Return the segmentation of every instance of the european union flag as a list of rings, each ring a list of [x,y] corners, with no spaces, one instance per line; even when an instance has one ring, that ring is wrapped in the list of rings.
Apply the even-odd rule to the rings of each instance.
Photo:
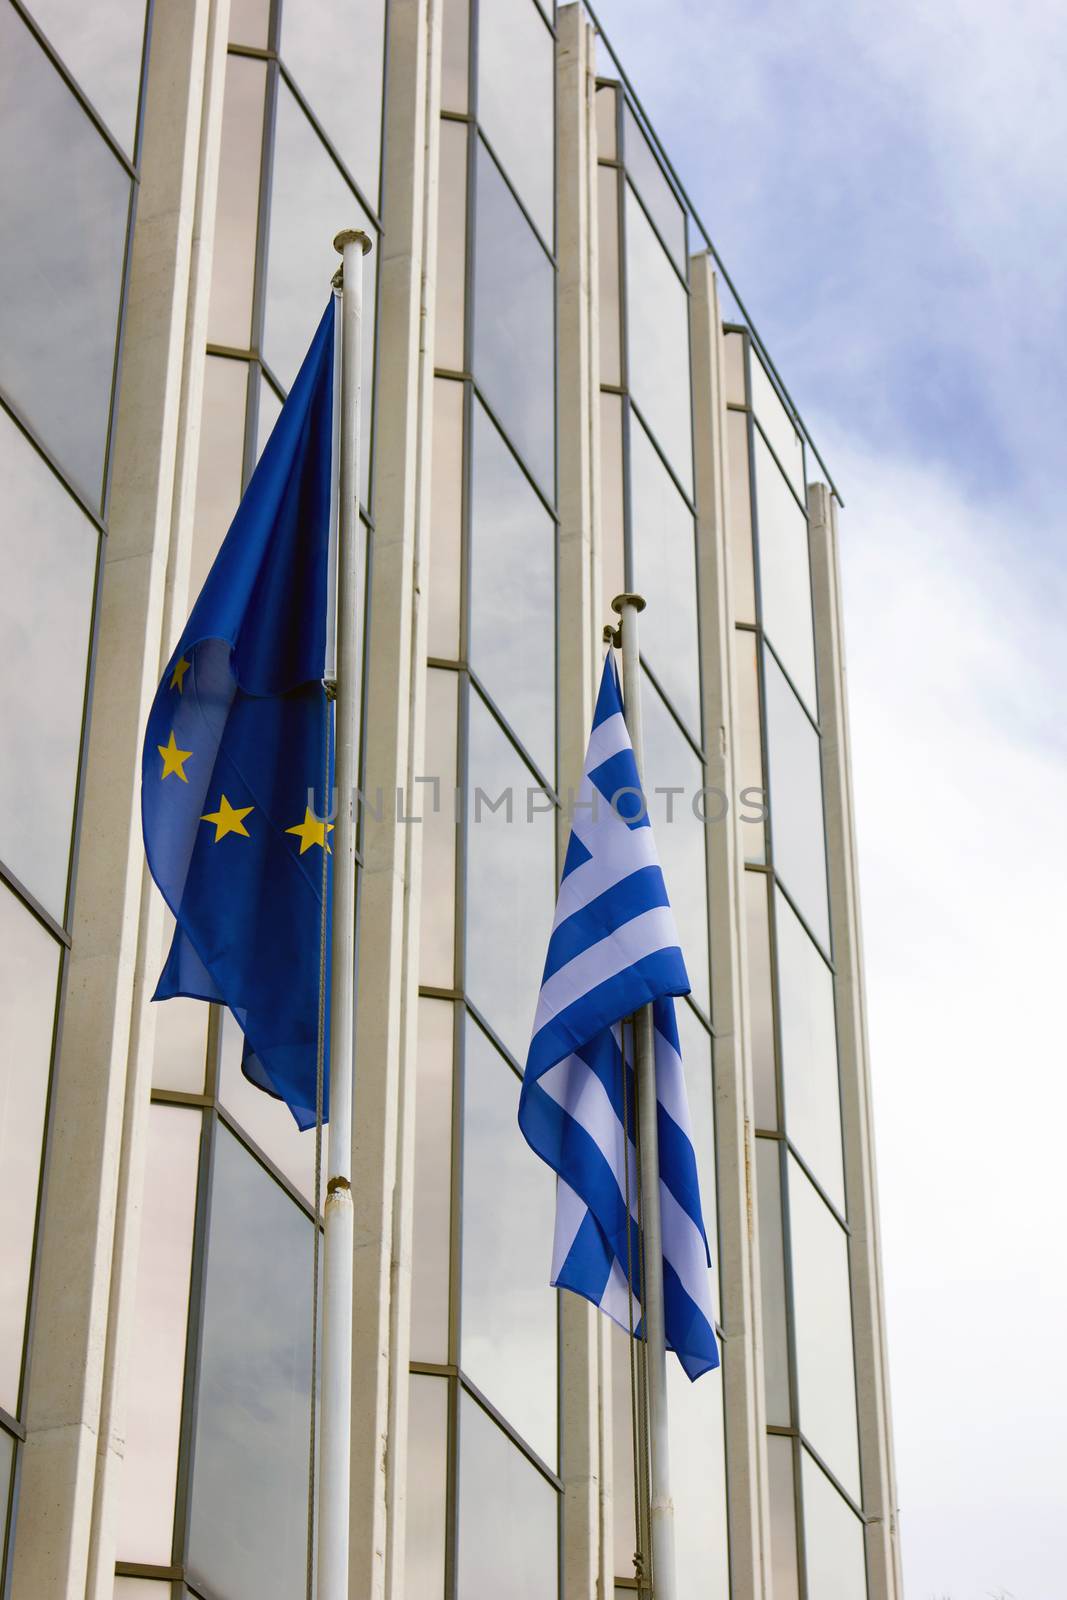
[[[251,1080],[286,1102],[302,1129],[315,1122],[324,875],[329,902],[327,810],[332,709],[324,689],[331,510],[335,303],[333,297],[163,677],[149,715],[142,761],[142,823],[149,869],[176,919],[175,935],[154,999],[187,996],[228,1005],[245,1034],[244,1072]],[[309,792],[324,797],[320,807],[309,806]]]

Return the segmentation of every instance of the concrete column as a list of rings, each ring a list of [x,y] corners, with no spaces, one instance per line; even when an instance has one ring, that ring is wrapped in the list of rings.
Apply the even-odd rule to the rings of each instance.
[[[425,621],[419,578],[428,543],[439,78],[440,0],[391,0],[388,15],[383,233],[378,264],[380,304],[374,474],[375,524],[370,556],[365,739],[364,792],[385,794],[381,820],[365,809],[360,889],[354,1117],[354,1367],[350,1593],[354,1600],[403,1595],[404,1496],[408,1411],[415,1056],[417,1043],[419,890],[421,826],[398,820],[417,811],[424,792],[412,780],[422,773]]]
[[[210,0],[190,0],[184,5],[157,6],[152,25],[141,171],[115,432],[109,533],[106,546],[85,777],[81,851],[62,1040],[58,1056],[23,1468],[12,1586],[13,1600],[77,1600],[113,1593],[112,1490],[122,1453],[121,1356],[132,1293],[153,1029],[142,1009],[137,974],[161,946],[162,912],[148,895],[139,819],[140,751],[144,725],[159,676],[182,408],[205,82],[213,26]],[[225,38],[226,16],[214,21]]]
[[[708,786],[721,790],[729,799],[727,818],[706,828],[711,947],[720,1272],[724,1335],[723,1368],[731,1579],[734,1600],[771,1596],[769,1514],[755,1182],[753,1098],[744,923],[744,856],[739,833],[734,751],[738,717],[734,678],[733,611],[727,526],[726,401],[721,325],[715,277],[709,254],[691,257],[691,314],[698,555],[698,581]]]
[[[863,1501],[867,1520],[866,1541],[870,1600],[899,1600],[903,1593],[898,1530],[885,1332],[856,855],[835,502],[825,484],[814,484],[808,489],[812,583],[817,650],[818,689],[823,749],[823,778],[841,1087],[847,1206],[851,1232],[850,1257]]]
[[[559,788],[565,804],[559,819],[559,856],[565,851],[569,830],[565,799],[580,783],[601,655],[602,602],[599,567],[599,339],[597,301],[597,221],[594,35],[578,3],[557,12],[558,391],[559,531],[558,600],[560,704],[558,734]],[[611,1408],[609,1346],[597,1311],[577,1295],[559,1295],[561,1326],[561,1475],[563,1479],[563,1594],[566,1600],[592,1600],[612,1592],[610,1490],[603,1468],[611,1459]]]

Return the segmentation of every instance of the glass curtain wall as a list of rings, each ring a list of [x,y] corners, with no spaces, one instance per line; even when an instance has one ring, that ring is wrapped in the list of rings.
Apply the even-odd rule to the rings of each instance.
[[[637,590],[648,602],[641,619],[646,786],[664,872],[692,983],[692,995],[677,1008],[706,1225],[713,1254],[718,1259],[713,1101],[713,1063],[705,828],[724,825],[721,798],[705,790],[691,390],[687,215],[621,82],[597,80],[602,516],[605,602],[621,590]],[[679,1588],[688,1595],[724,1600],[729,1591],[722,1382],[718,1373],[691,1386],[672,1358],[669,1364],[672,1487],[676,1506]],[[613,1329],[615,1574],[618,1593],[635,1589],[634,1457],[628,1336]]]
[[[118,1592],[130,1600],[150,1600],[165,1575],[180,1575],[203,1600],[288,1600],[307,1591],[309,1470],[312,1380],[315,1134],[299,1133],[286,1107],[250,1085],[241,1074],[242,1035],[227,1011],[176,999],[159,1009],[149,1122],[148,1166],[131,1356],[130,1397],[118,1540]],[[341,227],[361,226],[376,243],[365,264],[365,304],[374,311],[378,255],[386,0],[235,0],[231,8],[190,591],[198,593],[325,306],[339,259],[331,242]],[[375,315],[366,320],[361,512],[365,548],[373,539],[372,465]]]
[[[741,830],[746,854],[745,903],[752,1032],[766,1394],[775,1594],[787,1600],[840,1600],[866,1594],[837,1042],[827,880],[803,442],[746,330],[728,324],[725,334],[732,568],[742,781],[766,790],[766,824]]]
[[[520,1084],[554,904],[556,883],[556,461],[555,48],[553,9],[522,0],[446,0],[444,14],[425,764],[420,972],[406,1590],[412,1600],[478,1600],[496,1592],[533,1600],[558,1593],[560,1512],[557,1295],[549,1287],[554,1208],[552,1176],[523,1143],[516,1121]]]
[[[0,1018],[6,1047],[0,1056],[0,1594],[13,1548],[35,1276],[36,1239],[46,1157],[51,1075],[71,932],[78,810],[99,573],[107,527],[113,417],[122,340],[129,241],[136,200],[147,12],[136,0],[105,0],[93,10],[66,0],[6,1],[0,8],[0,371],[0,548],[4,578],[0,591],[0,716],[6,733],[0,777]]]

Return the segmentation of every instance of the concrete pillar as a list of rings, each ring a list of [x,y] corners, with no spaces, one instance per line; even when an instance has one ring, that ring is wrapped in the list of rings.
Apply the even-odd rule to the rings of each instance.
[[[154,962],[162,938],[162,911],[148,894],[139,820],[140,751],[145,720],[159,678],[182,410],[192,399],[183,387],[194,260],[194,233],[207,60],[218,30],[225,39],[227,4],[213,21],[210,0],[188,0],[188,4],[158,6],[153,17],[141,168],[114,444],[109,532],[106,544],[85,777],[81,851],[62,1039],[58,1055],[24,1454],[12,1587],[13,1600],[77,1600],[113,1593],[112,1488],[122,1455],[121,1356],[132,1295],[153,1031],[137,980],[149,951]]]
[[[601,655],[600,625],[603,621],[599,566],[599,337],[597,313],[597,222],[594,34],[578,3],[559,8],[557,26],[558,435],[559,486],[558,637],[559,682],[563,687],[558,713],[559,790],[564,800],[580,783]],[[610,1488],[603,1469],[611,1459],[611,1407],[609,1349],[603,1317],[579,1296],[559,1295],[561,1326],[561,1474],[564,1486],[562,1563],[564,1600],[593,1600],[612,1591]],[[562,861],[570,826],[565,806],[559,817],[559,854]]]
[[[730,801],[726,819],[706,829],[712,972],[716,1147],[718,1183],[720,1277],[724,1334],[723,1369],[731,1580],[734,1600],[771,1596],[769,1513],[755,1181],[754,1122],[744,924],[744,856],[740,840],[733,742],[739,725],[734,677],[733,611],[727,526],[726,403],[721,324],[715,277],[709,254],[691,257],[691,319],[698,556],[698,585],[708,786],[722,791]]]
[[[423,792],[412,780],[422,774],[425,620],[419,578],[428,545],[439,76],[440,0],[391,0],[388,15],[383,233],[378,264],[380,307],[374,474],[375,523],[368,570],[367,702],[374,710],[365,723],[364,791],[387,796],[380,819],[365,809],[360,887],[354,1118],[354,1366],[350,1592],[354,1600],[402,1595],[410,1313],[414,1080],[417,1037],[420,827],[397,819],[414,811]],[[399,791],[406,804],[389,804]]]
[[[835,502],[825,484],[813,484],[808,489],[812,585],[816,634],[819,707],[823,741],[823,781],[840,1069],[847,1208],[851,1231],[850,1255],[863,1503],[867,1519],[866,1542],[870,1600],[899,1600],[903,1593],[898,1530],[886,1349],[859,904]]]

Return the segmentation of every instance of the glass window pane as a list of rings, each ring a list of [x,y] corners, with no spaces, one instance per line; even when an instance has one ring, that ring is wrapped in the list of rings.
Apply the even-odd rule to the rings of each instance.
[[[117,1576],[115,1579],[114,1600],[173,1600],[175,1586],[167,1581]],[[187,1597],[189,1591],[183,1591]]]
[[[636,587],[648,603],[641,620],[641,653],[691,732],[700,737],[699,655],[696,604],[696,564],[694,524],[692,516],[635,415],[630,414],[631,502]]]
[[[607,1331],[610,1348],[612,1426],[613,1548],[614,1576],[621,1579],[633,1579],[635,1572],[633,1557],[637,1546],[634,1511],[634,1459],[629,1334],[613,1323]],[[639,1308],[635,1308],[635,1320],[639,1320]]]
[[[788,1188],[799,1423],[803,1433],[845,1487],[858,1501],[860,1488],[847,1236],[790,1154]]]
[[[440,806],[434,810],[432,785],[420,785],[423,838],[419,979],[423,984],[450,990],[455,984],[456,807],[459,674],[451,670],[428,669],[425,733],[425,776],[439,780]]]
[[[751,365],[752,407],[782,467],[798,496],[804,501],[806,491],[802,442],[757,354],[753,351]]]
[[[745,924],[750,1025],[754,1090],[756,1128],[778,1131],[778,1124],[770,950],[769,945],[768,876],[758,872],[745,872]]]
[[[546,243],[554,246],[554,45],[552,36],[531,0],[494,0],[478,9],[478,118],[501,164]]]
[[[239,349],[250,348],[266,80],[266,64],[261,61],[229,54],[227,58],[208,324],[208,342]]]
[[[555,461],[554,388],[555,384],[554,271],[486,149],[480,144],[477,155],[477,239],[475,269],[474,374],[510,438],[548,496],[554,497]]]
[[[812,714],[816,713],[817,705],[807,520],[775,464],[758,429],[754,433],[756,499],[762,620],[768,637]]]
[[[485,1600],[489,1596],[507,1595],[509,1600],[549,1600],[558,1594],[558,1498],[554,1489],[468,1394],[460,1395],[459,1504],[459,1534],[457,1558],[457,1600]]]
[[[452,1147],[453,1049],[454,1007],[450,1002],[420,997],[416,1092],[411,1315],[411,1359],[445,1364],[449,1358]]]
[[[145,5],[137,0],[95,0],[91,8],[71,0],[32,0],[31,11],[37,23],[127,155],[133,156],[140,86],[145,25]]]
[[[204,385],[190,573],[190,603],[198,596],[231,522],[241,499],[248,376],[247,362],[208,355],[205,362]]]
[[[442,25],[441,108],[462,113],[468,110],[468,71],[470,19],[469,12],[469,0],[443,0]]]
[[[258,385],[258,404],[256,450],[256,459],[257,463],[280,415],[282,402],[270,383],[259,368]]]
[[[705,804],[709,818],[715,815],[716,796],[709,795],[693,804],[704,782],[704,768],[652,685],[645,680],[643,703],[646,786],[650,816],[670,902],[674,912],[694,998],[707,1015],[710,1009],[705,824],[702,819]],[[672,787],[681,791],[675,794],[654,792]]]
[[[385,0],[301,0],[301,4],[281,7],[280,55],[321,127],[372,206],[378,204],[385,37]]]
[[[686,276],[687,259],[685,214],[627,102],[624,99],[624,156],[627,170],[656,225],[658,231],[681,273]]]
[[[840,1100],[833,978],[830,970],[779,889],[775,890],[776,943],[786,1128],[793,1144],[842,1215],[845,1207]]]
[[[127,1365],[126,1442],[121,1484],[117,1546],[118,1560],[166,1565],[171,1562],[194,1225],[202,1113],[154,1103],[148,1111],[147,1156],[132,1332]]]
[[[448,1381],[414,1373],[409,1378],[407,1489],[405,1508],[405,1592],[409,1600],[442,1600],[444,1589],[447,1513]]]
[[[375,232],[355,196],[304,115],[284,81],[279,81],[263,338],[264,357],[286,391],[293,382],[327,302],[339,260],[332,241],[342,227],[362,228],[374,240]],[[365,312],[363,328],[361,495],[366,504],[370,464],[369,449],[373,390],[374,316],[378,245],[364,259],[363,296]]]
[[[763,863],[766,859],[766,826],[760,815],[764,786],[757,664],[757,639],[754,633],[736,630],[734,637],[738,718],[738,728],[734,754],[737,772],[740,841],[746,862]]]
[[[64,921],[99,533],[6,413],[0,410],[0,503],[5,507],[0,540],[0,636],[0,717],[4,730],[4,753],[0,768],[0,859],[60,922]]]
[[[601,449],[600,455],[602,570],[603,575],[602,598],[606,618],[611,599],[626,590],[623,484],[622,409],[622,396],[602,393],[600,397]]]
[[[154,1087],[199,1094],[204,1093],[210,1007],[202,1001],[183,997],[176,997],[155,1008],[155,1034],[153,1052],[152,1082]],[[170,948],[176,923],[169,909],[164,907],[164,937],[161,947],[161,962]]]
[[[726,332],[723,339],[726,399],[729,404],[746,405],[747,401],[745,381],[745,344],[744,335],[739,332]]]
[[[220,1028],[218,1077],[218,1100],[246,1134],[292,1183],[309,1204],[314,1202],[315,1128],[300,1130],[287,1106],[249,1081],[241,1070],[244,1040],[242,1032],[228,1008],[219,1008]],[[328,1134],[323,1134],[324,1163]]]
[[[5,887],[0,886],[0,947],[5,953],[0,966],[0,1015],[3,1019],[5,1048],[0,1054],[0,1405],[12,1415],[18,1415],[23,1342],[30,1283],[60,955],[58,944]]]
[[[778,1435],[768,1435],[767,1442],[769,1477],[769,1501],[774,1600],[799,1600],[797,1560],[796,1515],[794,1484],[793,1443],[791,1438]],[[821,1590],[812,1590],[813,1597],[821,1594]]]
[[[556,527],[479,401],[473,403],[472,469],[470,662],[497,707],[551,784],[555,774],[555,605]]]
[[[467,1018],[465,1036],[463,1147],[462,1320],[461,1368],[544,1461],[554,1468],[557,1455],[557,1292],[549,1287],[555,1207],[555,1184],[549,1168],[532,1156],[517,1126],[520,1081],[475,1022]]]
[[[748,436],[749,422],[746,412],[729,411],[727,415],[726,438],[728,473],[728,541],[730,559],[731,597],[734,621],[754,623],[756,619]]]
[[[436,367],[458,372],[465,369],[465,324],[467,193],[467,125],[442,118],[440,129],[436,295],[435,308],[434,354]]]
[[[619,180],[617,170],[611,167],[598,167],[598,250],[600,381],[606,384],[622,384],[619,253]]]
[[[756,1138],[756,1161],[763,1346],[763,1361],[767,1420],[770,1425],[788,1426],[791,1421],[787,1340],[779,1140]]]
[[[688,494],[693,491],[688,299],[629,185],[625,192],[628,385],[641,413]]]
[[[617,140],[616,125],[617,103],[615,88],[609,85],[603,85],[596,88],[595,103],[597,138],[597,155],[600,160],[617,160]]]
[[[189,1545],[189,1579],[233,1600],[289,1600],[305,1591],[311,1360],[312,1224],[221,1123],[216,1130],[196,1424]]]
[[[0,259],[0,386],[92,505],[101,504],[131,184],[127,175],[12,6],[4,6],[0,12],[0,209],[4,221]],[[58,249],[56,227],[61,217],[64,239],[77,240],[77,249]]]
[[[722,1385],[717,1377],[709,1374],[711,1381],[690,1382],[673,1356],[669,1356],[667,1384],[670,1431],[671,1488],[675,1511],[675,1537],[678,1595],[705,1596],[710,1600],[725,1600],[729,1593],[729,1553],[726,1508],[726,1473]]]
[[[830,946],[819,738],[770,653],[765,648],[764,655],[771,833],[776,871],[825,950]]]
[[[526,1059],[555,900],[555,814],[538,790],[533,776],[473,689],[469,714],[467,918],[466,942],[467,992],[519,1063]]]
[[[0,1561],[2,1561],[8,1526],[8,1515],[11,1481],[14,1471],[15,1441],[12,1436],[0,1427]]]
[[[804,1506],[805,1556],[808,1594],[821,1600],[862,1600],[867,1593],[863,1529],[860,1521],[826,1476],[806,1452],[802,1452],[802,1482]]]
[[[464,385],[439,377],[434,380],[434,395],[431,524],[429,563],[429,602],[427,654],[446,660],[458,660],[460,652],[461,556],[463,499],[463,427]]]
[[[266,48],[269,42],[270,0],[231,0],[230,6],[229,41],[255,47]]]

